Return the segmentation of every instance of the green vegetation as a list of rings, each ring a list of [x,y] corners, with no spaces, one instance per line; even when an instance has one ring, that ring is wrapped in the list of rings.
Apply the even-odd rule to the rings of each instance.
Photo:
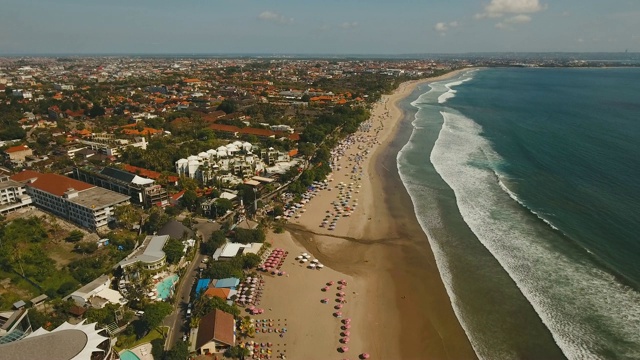
[[[165,245],[163,249],[167,257],[167,261],[171,264],[175,264],[179,262],[184,253],[184,246],[180,240],[173,239],[169,239]]]
[[[158,329],[165,317],[171,313],[173,309],[170,303],[164,302],[155,302],[147,305],[144,309],[144,314],[141,320],[147,333],[148,332],[154,329]]]
[[[249,229],[236,228],[234,231],[234,235],[233,237],[236,242],[244,244],[255,243],[262,243],[266,240],[265,231],[261,228],[253,229]]]

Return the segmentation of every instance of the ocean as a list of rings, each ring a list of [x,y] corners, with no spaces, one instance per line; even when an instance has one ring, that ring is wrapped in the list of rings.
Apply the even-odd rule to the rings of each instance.
[[[479,357],[485,359],[640,359],[640,86],[640,68],[578,69],[502,68],[469,70],[451,79],[421,86],[401,104],[413,125],[409,141],[397,155],[398,171],[412,200],[417,217],[429,240],[455,312]]]

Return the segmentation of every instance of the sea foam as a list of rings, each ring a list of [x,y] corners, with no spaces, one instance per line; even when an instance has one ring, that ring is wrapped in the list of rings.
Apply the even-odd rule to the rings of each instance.
[[[559,251],[533,231],[526,211],[510,199],[518,201],[517,197],[495,179],[496,169],[502,159],[493,150],[490,143],[481,136],[482,128],[469,118],[448,110],[441,112],[444,122],[430,158],[437,171],[454,192],[459,210],[465,221],[480,241],[493,255],[513,280],[549,329],[557,344],[569,359],[596,359],[612,353],[622,358],[640,358],[640,306],[640,294],[617,282],[613,276],[597,267],[586,255],[577,260],[575,255],[570,256]],[[443,270],[443,280],[450,281],[448,271]],[[469,334],[474,348],[479,348],[481,344],[474,344],[473,334]],[[441,253],[436,246],[433,253]]]

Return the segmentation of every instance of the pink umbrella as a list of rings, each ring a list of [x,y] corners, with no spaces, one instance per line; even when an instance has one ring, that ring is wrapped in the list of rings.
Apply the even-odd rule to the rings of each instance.
[[[350,331],[346,330],[342,332],[342,336],[348,336],[350,335]]]
[[[326,292],[329,288],[327,287],[323,287],[321,290]]]
[[[346,318],[342,321],[345,323],[350,323],[351,319],[350,318]]]
[[[340,304],[338,304],[333,307],[336,309],[341,309],[342,307],[342,305]]]
[[[326,284],[331,285],[335,284],[334,283],[334,281],[330,281]]]
[[[365,359],[369,359],[370,355],[367,353],[363,353],[362,355],[361,353],[361,358]]]
[[[343,288],[343,286],[338,286],[337,288],[338,290],[342,290]]]
[[[334,315],[335,316],[337,317],[342,316],[342,312],[338,311],[339,312],[335,312]]]
[[[350,324],[347,324],[345,325],[344,326],[345,329],[350,329],[351,325],[350,327]]]
[[[344,292],[340,291],[338,294],[338,296],[345,296],[346,294]]]
[[[340,350],[343,352],[348,352],[349,348],[347,346],[343,346],[339,348],[341,349]]]
[[[341,284],[343,284],[347,281],[345,280],[340,280],[339,283]]]
[[[351,340],[350,339],[349,337],[344,337],[341,341],[346,344],[347,343]]]

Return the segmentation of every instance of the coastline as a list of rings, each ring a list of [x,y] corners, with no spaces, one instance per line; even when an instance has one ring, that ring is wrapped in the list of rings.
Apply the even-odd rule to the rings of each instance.
[[[324,191],[308,204],[304,216],[291,222],[287,228],[297,242],[330,268],[352,278],[355,286],[359,291],[353,293],[355,297],[348,313],[355,325],[352,337],[354,348],[366,350],[375,358],[423,359],[428,358],[447,359],[476,358],[476,354],[455,315],[440,276],[427,238],[417,220],[411,200],[398,174],[396,160],[397,153],[406,143],[411,132],[411,120],[399,106],[419,85],[451,78],[468,69],[461,69],[440,76],[402,83],[396,90],[374,106],[371,116],[372,125],[377,131],[373,137],[371,131],[358,135],[365,139],[371,139],[369,155],[365,153],[361,171],[366,175],[359,179],[356,197],[361,199],[358,207],[350,217],[342,219],[333,232],[317,225],[336,196],[336,191]],[[349,181],[346,163],[344,169],[333,172],[334,181],[329,183],[333,187],[340,181]],[[343,157],[363,153],[352,145]]]

